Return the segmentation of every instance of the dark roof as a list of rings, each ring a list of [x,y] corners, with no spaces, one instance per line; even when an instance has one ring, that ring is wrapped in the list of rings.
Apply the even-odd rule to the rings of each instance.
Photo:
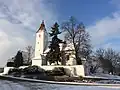
[[[44,30],[45,29],[45,25],[43,20],[37,32],[36,32],[37,34],[40,30]]]

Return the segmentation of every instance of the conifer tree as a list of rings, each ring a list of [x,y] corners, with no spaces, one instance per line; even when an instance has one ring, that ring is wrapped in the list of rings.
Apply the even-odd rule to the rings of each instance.
[[[61,32],[60,32],[58,27],[60,26],[57,24],[57,21],[53,26],[52,28],[51,26],[51,32],[49,33],[50,35],[51,38],[52,36],[52,41],[50,43],[50,47],[49,45],[50,51],[47,53],[46,58],[50,63],[51,64],[57,62],[57,66],[58,65],[58,61],[61,61],[60,56],[61,58],[60,49],[59,43],[65,43],[60,39],[58,38],[58,34],[61,34]]]
[[[15,67],[19,67],[23,65],[23,59],[22,52],[20,51],[18,51],[16,56],[15,57],[14,61]]]

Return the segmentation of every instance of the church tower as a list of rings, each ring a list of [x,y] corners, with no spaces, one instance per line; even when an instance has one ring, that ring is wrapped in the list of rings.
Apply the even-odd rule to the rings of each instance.
[[[32,61],[32,65],[38,65],[39,66],[47,64],[44,62],[46,61],[42,59],[44,58],[42,57],[45,50],[46,50],[48,42],[48,36],[45,26],[44,22],[43,20],[37,32],[36,33],[36,38],[35,51],[35,56]]]

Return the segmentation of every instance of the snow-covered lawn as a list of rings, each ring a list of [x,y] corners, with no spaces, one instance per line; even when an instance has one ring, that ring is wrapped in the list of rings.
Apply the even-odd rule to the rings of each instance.
[[[81,85],[83,86],[73,85],[66,85],[54,84],[38,83],[22,82],[19,81],[19,80],[16,82],[4,80],[0,80],[0,90],[120,90],[120,86],[119,85],[117,86],[112,85],[114,86],[94,86],[94,84],[93,82],[93,86],[87,86]],[[88,76],[86,77],[93,78],[101,78],[99,77],[104,78],[102,77],[106,78],[113,79],[119,79],[120,81],[120,77],[118,76],[111,75],[105,74],[97,74],[99,75],[92,76]],[[106,83],[107,82],[112,82],[110,81],[115,82],[111,80],[112,81],[107,80],[103,80],[102,83],[102,84]],[[101,83],[102,82],[95,82],[97,83]],[[119,80],[118,82],[120,82]]]
[[[0,90],[120,90],[120,86],[119,88],[115,87],[106,87],[108,86],[104,87],[92,86],[82,86],[68,85],[62,85],[52,84],[38,83],[23,82],[15,82],[3,80],[0,80]]]
[[[95,73],[97,74],[94,74],[90,76],[86,76],[84,77],[93,78],[98,78],[111,79],[119,79],[120,81],[120,76],[114,75],[105,74],[99,73]]]

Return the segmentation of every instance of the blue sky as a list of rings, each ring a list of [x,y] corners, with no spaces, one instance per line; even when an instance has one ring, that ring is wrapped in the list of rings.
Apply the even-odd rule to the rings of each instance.
[[[63,20],[67,20],[71,15],[75,17],[81,22],[81,21],[85,24],[86,28],[90,34],[92,38],[91,38],[93,46],[93,47],[98,48],[100,47],[105,48],[112,48],[118,51],[120,50],[119,46],[120,44],[120,39],[119,34],[120,28],[119,24],[120,24],[119,18],[120,20],[120,1],[118,0],[57,0],[56,5],[55,3],[57,13],[59,13],[58,16],[58,17],[60,24]]]
[[[71,15],[76,17],[79,21],[83,21],[86,25],[90,25],[90,24],[95,22],[95,21],[100,19],[106,16],[111,15],[111,13],[115,11],[116,10],[114,6],[110,3],[110,0],[70,0],[72,1],[68,0],[58,0],[58,2],[56,4],[57,10],[59,14],[60,12],[60,17],[59,15],[60,20],[62,20],[66,19]]]
[[[68,20],[70,16],[74,16],[75,17],[81,22],[81,21],[85,24],[86,28],[86,30],[90,33],[91,37],[91,42],[94,48],[100,48],[98,47],[108,48],[112,48],[118,51],[120,51],[120,6],[120,0],[0,0],[0,50],[3,52],[0,52],[0,66],[5,64],[8,58],[10,58],[16,54],[16,53],[19,49],[23,50],[27,45],[33,45],[34,47],[35,37],[35,33],[39,27],[40,24],[43,19],[49,32],[51,26],[56,20],[60,23],[65,20]]]

